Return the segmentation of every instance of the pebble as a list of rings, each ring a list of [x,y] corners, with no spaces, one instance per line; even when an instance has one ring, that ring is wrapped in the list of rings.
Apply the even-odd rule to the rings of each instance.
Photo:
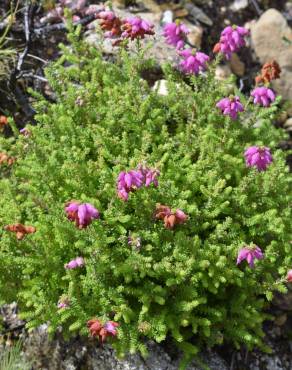
[[[231,71],[236,75],[240,77],[244,76],[245,72],[245,64],[240,60],[239,56],[235,53],[233,53],[231,57],[230,63]]]

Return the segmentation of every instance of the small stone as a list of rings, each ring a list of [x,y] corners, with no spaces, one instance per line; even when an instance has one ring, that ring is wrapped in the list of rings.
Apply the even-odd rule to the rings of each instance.
[[[235,1],[231,4],[230,8],[231,10],[236,12],[237,11],[244,9],[248,6],[248,0],[233,0]]]
[[[245,71],[245,65],[240,59],[236,53],[233,53],[231,57],[230,63],[231,71],[236,75],[240,77],[241,77],[244,75]]]
[[[167,80],[162,79],[155,82],[154,87],[153,85],[152,89],[157,92],[158,95],[166,96],[168,95]]]
[[[216,67],[215,74],[215,79],[221,81],[223,81],[227,79],[231,76],[232,73],[230,67],[227,65],[219,65]]]
[[[288,119],[287,119],[283,126],[286,131],[291,132],[292,132],[292,117]]]
[[[191,45],[196,47],[196,48],[200,49],[202,43],[203,29],[202,27],[195,25],[187,21],[184,22],[189,30],[189,34],[187,35],[187,39],[190,43]]]
[[[186,10],[188,9],[182,8],[175,10],[175,17],[178,18],[183,18],[188,16],[189,12]]]
[[[171,10],[167,10],[163,12],[161,21],[161,25],[164,25],[168,23],[172,23],[174,18],[173,12]]]
[[[213,22],[202,10],[191,3],[187,3],[186,2],[185,7],[189,14],[188,18],[193,22],[199,21],[200,22],[209,26],[213,26]]]

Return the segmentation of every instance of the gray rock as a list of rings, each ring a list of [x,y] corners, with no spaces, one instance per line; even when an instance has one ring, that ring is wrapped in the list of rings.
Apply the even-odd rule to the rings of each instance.
[[[282,95],[284,99],[292,101],[292,30],[288,25],[286,20],[280,12],[275,9],[268,9],[251,28],[251,33],[252,43],[256,54],[262,64],[272,60],[276,60],[282,69],[281,78],[278,80],[273,81],[272,86],[278,94]],[[290,44],[287,40],[291,40]]]
[[[186,10],[189,12],[189,16],[188,17],[191,21],[196,22],[198,21],[209,26],[211,26],[213,25],[213,21],[198,7],[191,3],[186,3],[185,6]]]

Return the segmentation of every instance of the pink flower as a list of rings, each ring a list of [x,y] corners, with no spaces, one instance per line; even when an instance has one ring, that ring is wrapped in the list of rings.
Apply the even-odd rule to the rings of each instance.
[[[97,209],[93,208],[95,207],[89,203],[85,203],[81,204],[79,202],[75,201],[70,201],[72,202],[67,203],[65,209],[67,216],[70,221],[75,221],[76,225],[79,229],[85,228],[89,225],[90,225],[93,220],[93,219],[97,219],[101,216],[100,215]]]
[[[224,115],[229,115],[231,119],[236,120],[238,115],[238,112],[243,112],[244,108],[240,101],[240,98],[237,96],[234,97],[224,98],[219,101],[216,105],[221,110]]]
[[[129,192],[135,191],[136,189],[141,187],[143,184],[143,176],[140,171],[131,170],[127,172],[123,171],[119,174],[117,183],[118,195],[122,200],[127,201]]]
[[[122,38],[128,38],[132,40],[140,38],[140,39],[144,39],[145,35],[153,35],[154,33],[153,29],[154,25],[147,21],[142,19],[139,17],[130,17],[123,21],[123,23],[122,30],[123,28]]]
[[[122,22],[119,17],[116,16],[114,12],[108,10],[104,10],[104,11],[99,12],[96,17],[96,18],[100,19],[100,26],[103,31],[108,31],[106,32],[105,33],[105,37],[120,37],[122,32],[121,28]]]
[[[178,22],[174,22],[166,24],[164,27],[163,31],[163,35],[166,39],[166,43],[174,46],[178,49],[182,49],[184,46],[184,40],[186,36],[189,32],[188,28],[182,23]]]
[[[245,28],[234,25],[235,26],[229,26],[227,27],[222,31],[220,39],[218,44],[216,44],[213,51],[216,53],[219,52],[223,53],[228,61],[231,57],[232,53],[237,52],[241,47],[245,46],[245,42],[244,37],[248,35],[249,31]]]
[[[266,170],[267,166],[272,163],[273,159],[269,148],[265,147],[251,146],[246,150],[244,154],[246,162],[247,167],[257,167],[258,171],[262,171]]]
[[[257,87],[251,92],[251,96],[254,97],[254,104],[257,104],[265,107],[269,107],[271,103],[275,101],[275,96],[274,92],[270,89],[266,87]]]
[[[241,263],[243,260],[247,260],[248,263],[251,268],[254,268],[254,259],[263,259],[264,256],[261,250],[258,246],[255,246],[251,247],[245,247],[241,249],[240,250],[238,254],[237,261],[237,265]]]
[[[287,278],[286,278],[288,282],[292,282],[292,269],[290,270],[289,270],[287,274]]]
[[[107,321],[104,325],[103,327],[107,333],[108,334],[112,334],[110,335],[115,336],[117,335],[117,331],[118,323],[111,321]]]
[[[64,265],[64,268],[67,269],[74,269],[79,267],[83,267],[85,264],[84,259],[82,257],[78,257],[72,260],[68,263]]]
[[[137,170],[131,170],[127,172],[123,171],[119,174],[117,184],[118,195],[122,200],[127,201],[128,199],[129,193],[134,191],[144,185],[147,187],[152,183],[156,186],[158,186],[158,182],[157,178],[160,174],[158,170],[154,169],[150,169],[141,165],[139,165]]]
[[[210,58],[205,54],[201,52],[197,52],[193,49],[188,48],[178,52],[181,57],[182,55],[183,59],[180,63],[180,66],[183,72],[197,75],[200,72],[206,70],[207,66],[206,65]]]
[[[95,318],[93,319],[92,319],[87,322],[87,326],[92,337],[98,337],[101,343],[103,343],[109,335],[110,336],[115,337],[117,334],[117,328],[119,325],[118,323],[111,321],[107,321],[103,326],[101,322],[101,321]]]
[[[143,178],[143,182],[146,187],[149,187],[152,182],[156,188],[158,185],[158,181],[157,177],[159,177],[160,173],[157,169],[151,169],[147,167],[144,167],[141,165],[138,166],[138,171],[142,174]]]

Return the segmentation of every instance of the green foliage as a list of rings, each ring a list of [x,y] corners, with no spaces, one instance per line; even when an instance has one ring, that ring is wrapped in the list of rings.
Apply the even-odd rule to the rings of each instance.
[[[120,355],[138,350],[146,354],[143,338],[148,337],[160,342],[170,335],[189,356],[194,356],[202,346],[230,341],[237,346],[244,343],[250,348],[261,343],[266,298],[271,299],[271,291],[282,285],[277,283],[291,266],[291,215],[289,206],[291,179],[285,166],[284,154],[276,148],[281,134],[270,124],[277,106],[264,109],[249,104],[246,112],[240,115],[240,121],[232,121],[221,114],[214,105],[224,94],[224,86],[214,79],[214,62],[205,75],[185,79],[169,65],[163,66],[169,92],[165,97],[150,89],[146,81],[141,78],[141,70],[148,67],[154,62],[142,60],[141,51],[130,55],[122,49],[114,63],[103,60],[102,51],[78,41],[78,32],[69,35],[71,47],[62,47],[63,57],[47,69],[47,76],[56,94],[57,103],[50,103],[35,94],[38,126],[29,127],[32,136],[1,141],[1,149],[18,158],[10,171],[1,177],[0,224],[4,225],[19,222],[37,227],[37,231],[18,242],[12,233],[1,231],[0,252],[1,297],[5,300],[17,299],[30,328],[49,321],[51,333],[61,324],[67,336],[80,332],[87,336],[86,321],[94,317],[119,321],[118,337],[113,343]],[[159,187],[144,187],[130,194],[128,202],[121,201],[116,195],[116,180],[120,172],[136,168],[141,162],[160,170]],[[79,230],[65,217],[64,204],[71,199],[92,203],[101,212],[101,219],[94,221],[87,229]],[[246,167],[242,153],[249,145],[265,145],[271,148],[274,160],[264,173]],[[171,230],[165,229],[161,221],[155,222],[153,215],[157,202],[188,213],[188,222]],[[256,262],[256,269],[250,269],[246,263],[236,266],[236,258],[240,248],[251,243],[261,246],[266,258]],[[85,268],[66,271],[63,265],[77,256],[84,256]],[[139,250],[129,247],[128,236],[132,234],[139,236],[142,244]],[[58,310],[57,302],[63,294],[70,300],[70,308]],[[262,124],[253,127],[260,120]]]
[[[19,341],[11,347],[7,348],[5,348],[4,353],[0,355],[0,369],[3,370],[28,370],[32,367],[31,366],[27,361],[22,358],[21,351],[21,342]]]

